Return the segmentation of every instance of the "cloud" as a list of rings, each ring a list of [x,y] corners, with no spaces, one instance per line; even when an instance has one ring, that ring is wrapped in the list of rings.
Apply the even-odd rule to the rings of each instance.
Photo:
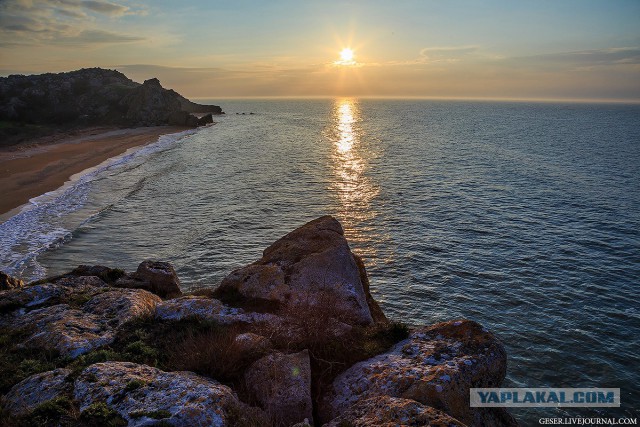
[[[420,51],[420,56],[428,60],[433,58],[437,60],[438,59],[448,60],[451,59],[459,59],[460,57],[468,55],[477,52],[479,48],[478,46],[441,46],[437,47],[426,47]]]
[[[470,57],[482,57],[480,54],[480,47],[473,45],[466,45],[462,46],[448,46],[426,47],[420,50],[416,58],[400,61],[391,61],[360,64],[369,67],[402,66],[422,65],[440,63],[452,63],[459,62]]]
[[[39,46],[52,44],[83,45],[117,43],[128,43],[144,40],[144,38],[134,35],[115,33],[103,28],[110,24],[103,21],[116,19],[121,16],[142,13],[142,10],[133,10],[127,6],[117,3],[101,0],[0,0],[0,46],[34,45]]]
[[[75,36],[59,38],[53,41],[58,44],[79,45],[99,44],[112,43],[125,43],[136,42],[145,40],[145,38],[141,37],[115,33],[102,30],[84,30]]]
[[[555,53],[531,56],[520,58],[514,58],[512,59],[530,62],[536,62],[550,64],[586,66],[626,64],[640,64],[640,47],[618,47],[614,48],[596,49],[579,51]]]
[[[130,10],[128,7],[118,4],[108,2],[104,1],[90,1],[89,0],[80,2],[82,6],[93,11],[103,13],[108,15],[119,16],[123,15],[129,12]]]

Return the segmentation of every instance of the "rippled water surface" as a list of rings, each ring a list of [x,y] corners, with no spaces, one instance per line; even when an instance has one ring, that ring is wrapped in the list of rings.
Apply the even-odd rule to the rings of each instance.
[[[175,265],[185,287],[215,285],[232,269],[258,259],[266,245],[310,219],[329,213],[341,219],[353,248],[365,257],[374,293],[390,317],[412,323],[428,323],[461,317],[477,320],[502,337],[509,354],[508,384],[514,386],[621,387],[622,409],[567,410],[567,414],[635,415],[640,403],[640,303],[637,295],[640,272],[640,107],[625,105],[408,101],[340,99],[336,100],[239,100],[221,102],[227,113],[216,125],[179,138],[170,138],[112,166],[104,168],[32,210],[0,225],[3,242],[0,265],[28,278],[65,271],[81,263],[96,263],[133,269],[145,258],[167,259]],[[526,425],[536,423],[539,417],[565,414],[553,409],[513,410]]]

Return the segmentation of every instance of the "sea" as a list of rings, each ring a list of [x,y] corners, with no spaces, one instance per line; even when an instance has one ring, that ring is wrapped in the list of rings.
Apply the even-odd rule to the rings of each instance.
[[[63,188],[33,199],[21,212],[0,224],[0,269],[29,280],[62,273],[80,264],[98,264],[133,270],[144,259],[168,260],[175,266],[185,290],[216,286],[231,270],[259,259],[264,248],[293,229],[321,215],[332,214],[341,221],[352,249],[364,257],[373,294],[390,318],[415,325],[465,318],[478,321],[502,339],[509,357],[506,387],[604,387],[621,389],[621,408],[514,408],[510,411],[525,425],[536,425],[541,417],[639,417],[640,398],[640,104],[361,99],[333,99],[258,99],[208,100],[223,107],[226,114],[215,118],[216,125],[161,137],[157,142],[129,152],[73,177]]]

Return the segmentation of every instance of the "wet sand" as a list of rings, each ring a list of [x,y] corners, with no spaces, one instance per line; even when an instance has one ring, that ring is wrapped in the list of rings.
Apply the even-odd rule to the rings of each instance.
[[[161,135],[179,132],[189,128],[172,126],[158,126],[129,129],[95,128],[81,130],[65,136],[56,135],[37,139],[13,148],[0,151],[0,221],[5,220],[12,214],[17,213],[17,209],[32,198],[61,187],[73,175],[95,166],[110,158],[120,155],[130,148],[155,142]]]

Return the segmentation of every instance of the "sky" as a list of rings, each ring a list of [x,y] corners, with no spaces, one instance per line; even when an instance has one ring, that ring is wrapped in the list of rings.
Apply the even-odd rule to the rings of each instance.
[[[273,96],[342,96],[606,100],[640,101],[640,0],[490,0],[304,1],[230,0],[186,1],[164,0],[111,1],[95,0],[0,0],[0,75],[69,71],[89,67],[115,68],[138,82],[157,76],[164,85],[192,98],[215,98]],[[345,48],[353,49],[354,61],[340,61],[340,52]]]

